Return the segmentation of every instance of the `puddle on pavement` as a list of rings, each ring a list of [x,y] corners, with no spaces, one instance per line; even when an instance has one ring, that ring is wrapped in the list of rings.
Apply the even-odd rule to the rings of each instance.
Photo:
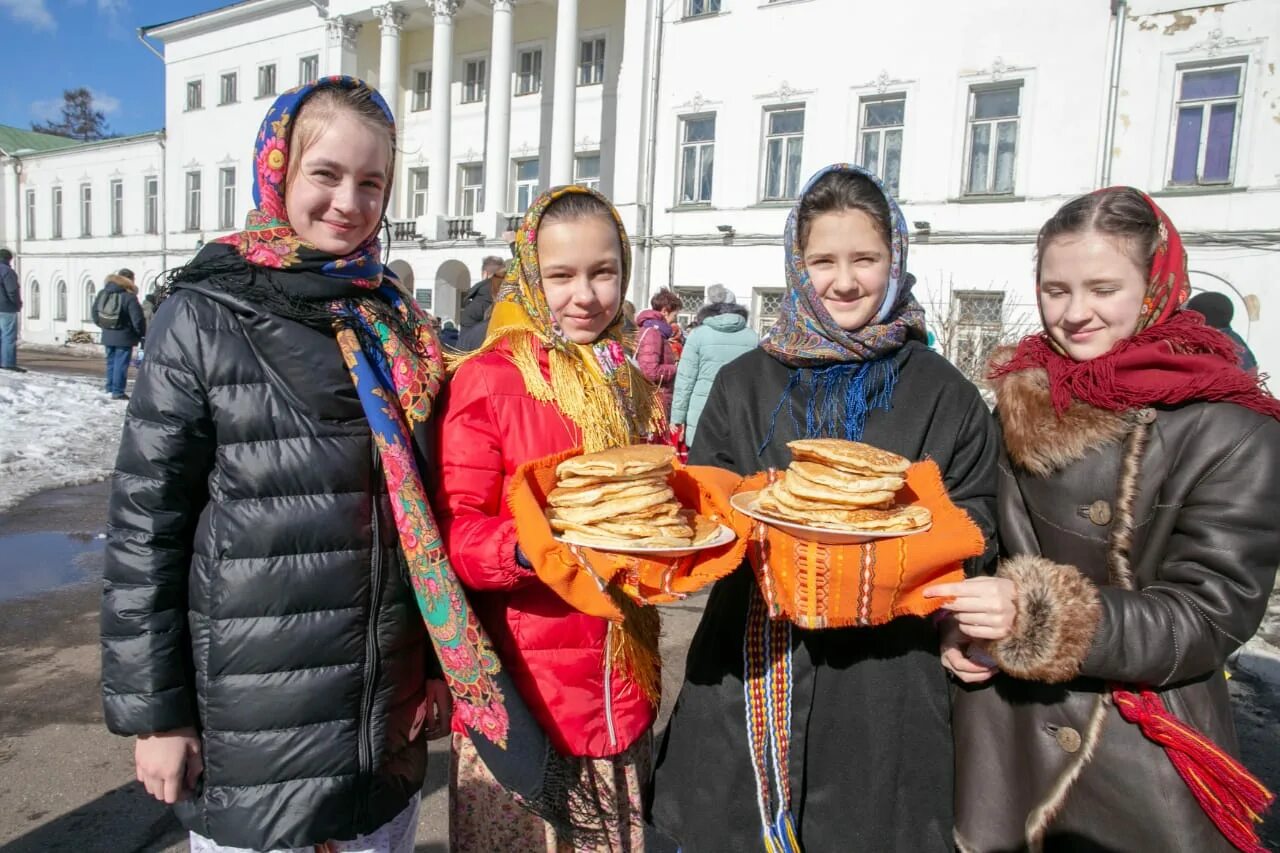
[[[6,535],[0,536],[0,602],[28,597],[69,585],[98,580],[101,576],[105,540],[94,535],[40,532]]]

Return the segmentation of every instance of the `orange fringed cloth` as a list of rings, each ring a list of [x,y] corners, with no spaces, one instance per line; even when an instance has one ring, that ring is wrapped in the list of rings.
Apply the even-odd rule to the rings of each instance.
[[[639,605],[670,603],[698,591],[731,573],[743,561],[748,544],[740,536],[730,543],[676,558],[650,558],[558,543],[544,513],[548,495],[556,486],[556,467],[565,460],[583,453],[580,448],[525,463],[518,468],[510,484],[507,498],[515,520],[518,544],[541,580],[578,611],[616,621],[624,620],[624,613],[608,590],[611,585]],[[733,528],[729,498],[741,478],[730,472],[708,466],[685,466],[676,461],[671,484],[678,500],[685,506]]]
[[[927,586],[964,579],[963,560],[983,554],[985,540],[975,522],[949,499],[937,464],[930,460],[913,464],[906,474],[906,485],[897,497],[898,502],[922,505],[932,512],[932,526],[927,532],[851,545],[828,545],[804,540],[735,511],[732,522],[740,538],[750,543],[747,553],[770,613],[805,629],[879,625],[901,616],[927,616],[942,607],[943,599],[925,599],[922,593]],[[734,492],[758,490],[768,483],[768,473],[759,473],[743,481]]]

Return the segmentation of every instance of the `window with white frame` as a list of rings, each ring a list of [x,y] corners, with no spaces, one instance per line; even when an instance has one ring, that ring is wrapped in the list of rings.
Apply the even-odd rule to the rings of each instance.
[[[784,288],[766,287],[753,289],[753,297],[752,316],[753,326],[759,335],[764,335],[774,325],[780,312],[785,292]]]
[[[604,82],[605,60],[605,38],[601,36],[581,40],[580,47],[578,85],[583,86],[599,84]]]
[[[721,9],[721,0],[686,0],[685,7],[685,17],[695,17],[719,13]]]
[[[117,236],[123,234],[123,180],[116,179],[111,181],[109,185],[110,235]]]
[[[950,313],[952,329],[947,356],[966,377],[975,382],[983,381],[992,352],[999,345],[1003,335],[1004,291],[956,290],[951,293]]]
[[[202,80],[193,80],[186,83],[186,104],[185,109],[188,111],[197,110],[202,108]]]
[[[257,97],[265,97],[277,95],[276,66],[273,62],[272,64],[263,65],[258,67],[258,88]]]
[[[41,289],[38,280],[32,280],[28,286],[27,292],[24,301],[27,307],[27,319],[40,319],[41,297]]]
[[[56,321],[67,321],[68,295],[68,289],[65,281],[57,281],[55,289],[55,306],[53,319]]]
[[[25,239],[35,239],[36,227],[35,228],[36,206],[36,191],[32,189],[28,189],[25,194]]]
[[[299,68],[298,85],[304,85],[316,81],[319,76],[319,56],[314,54],[299,58]]]
[[[574,164],[574,183],[595,190],[599,190],[601,165],[599,152],[576,154]]]
[[[94,282],[90,279],[85,282],[83,287],[82,300],[81,322],[86,323],[92,322],[92,308],[96,294],[96,287]]]
[[[237,99],[238,75],[235,71],[227,73],[223,73],[220,78],[220,97],[219,104],[224,105],[236,103]]]
[[[804,106],[791,106],[765,110],[764,177],[762,199],[768,201],[794,198],[798,195],[801,176],[804,132],[805,110]]]
[[[429,69],[417,69],[412,72],[412,82],[411,111],[422,111],[430,109],[432,73]]]
[[[677,320],[685,331],[687,333],[691,324],[696,318],[698,312],[705,304],[706,292],[704,287],[676,287],[673,292],[680,298],[682,306],[677,315]]]
[[[92,230],[92,189],[90,183],[82,183],[79,188],[80,212],[80,237],[86,237],[91,236]]]
[[[513,165],[514,180],[513,193],[514,206],[512,212],[523,214],[538,194],[539,174],[539,161],[535,158],[514,160]]]
[[[428,191],[429,170],[425,168],[410,169],[409,181],[410,191],[410,212],[413,219],[425,216]]]
[[[187,231],[199,231],[201,226],[201,171],[188,171],[185,176],[185,227]]]
[[[1174,139],[1168,182],[1170,186],[1223,185],[1232,184],[1238,142],[1245,67],[1243,61],[1227,64],[1178,69],[1173,135]]]
[[[712,196],[715,128],[715,115],[681,117],[680,183],[677,200],[679,204],[710,204]]]
[[[458,198],[458,215],[462,217],[473,217],[483,206],[483,164],[474,163],[459,165]]]
[[[219,229],[235,229],[236,197],[236,167],[224,167],[219,169]]]
[[[63,197],[62,188],[55,186],[51,192],[51,222],[52,226],[51,230],[53,239],[60,239],[63,235]]]
[[[485,94],[485,84],[487,68],[487,60],[482,58],[467,60],[464,64],[464,70],[461,103],[473,103],[483,101]]]
[[[1008,85],[970,89],[970,97],[967,170],[965,193],[972,195],[1013,194],[1015,186],[1016,151],[1019,127],[1021,82]]]
[[[542,57],[543,53],[541,47],[534,47],[519,50],[517,54],[516,68],[515,92],[516,96],[534,94],[540,92],[542,85]]]
[[[155,176],[146,176],[144,180],[144,229],[146,234],[156,234],[159,230],[159,179]]]
[[[905,113],[905,94],[885,97],[864,98],[861,103],[861,125],[859,145],[859,165],[878,175],[891,196],[898,196]]]

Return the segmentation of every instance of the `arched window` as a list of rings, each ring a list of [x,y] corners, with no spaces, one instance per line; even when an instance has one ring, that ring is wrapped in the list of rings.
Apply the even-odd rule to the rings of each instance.
[[[28,290],[26,300],[28,311],[27,315],[28,319],[39,319],[40,315],[41,297],[41,291],[39,282],[33,279],[28,286]]]
[[[92,308],[96,294],[96,288],[93,280],[87,280],[84,285],[84,298],[81,319],[83,323],[92,323]]]
[[[55,309],[54,320],[59,321],[66,321],[67,317],[67,286],[64,280],[56,283],[55,292]]]

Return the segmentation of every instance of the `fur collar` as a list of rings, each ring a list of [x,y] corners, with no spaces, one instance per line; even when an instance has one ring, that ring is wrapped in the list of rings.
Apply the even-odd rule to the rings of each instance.
[[[1037,476],[1046,477],[1080,459],[1095,449],[1120,440],[1130,429],[1130,422],[1124,415],[1095,408],[1084,403],[1074,402],[1059,418],[1054,411],[1049,392],[1047,373],[1039,368],[1008,374],[994,381],[998,412],[1009,457],[1013,463]],[[1009,362],[1016,348],[1009,346],[998,349],[993,355],[992,365]]]
[[[106,284],[113,284],[132,294],[137,292],[137,286],[134,281],[125,277],[113,273],[106,276],[105,281]]]

